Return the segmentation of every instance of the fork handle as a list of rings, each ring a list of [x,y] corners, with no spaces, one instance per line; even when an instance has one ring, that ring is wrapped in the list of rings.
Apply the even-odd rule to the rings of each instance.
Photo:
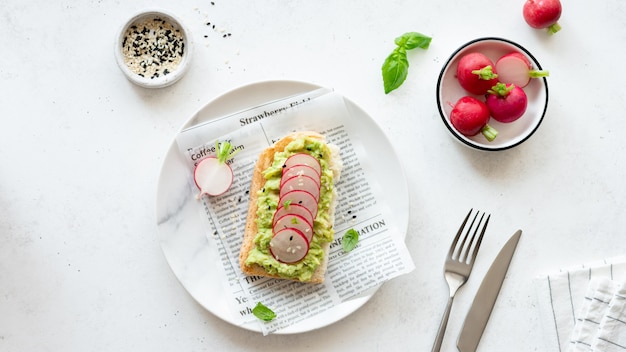
[[[434,352],[439,352],[441,348],[442,343],[445,333],[453,301],[454,297],[455,296],[451,296],[448,300],[443,316],[441,321],[433,347],[431,351]]]

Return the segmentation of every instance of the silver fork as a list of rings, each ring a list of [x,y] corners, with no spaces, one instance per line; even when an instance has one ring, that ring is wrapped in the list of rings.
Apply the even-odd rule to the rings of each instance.
[[[476,212],[460,244],[459,240],[468,220],[472,213],[473,209],[470,210],[459,229],[452,243],[445,261],[444,268],[444,276],[449,286],[450,294],[444,314],[438,330],[432,352],[436,352],[440,350],[447,325],[454,297],[457,291],[468,279],[472,269],[486,229],[490,218],[489,214],[483,224],[485,213],[483,212],[477,224],[476,221],[480,212]],[[482,224],[482,228],[475,244],[476,236]]]

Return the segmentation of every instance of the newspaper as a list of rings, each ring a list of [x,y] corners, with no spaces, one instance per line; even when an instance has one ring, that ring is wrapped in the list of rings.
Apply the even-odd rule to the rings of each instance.
[[[371,165],[365,153],[364,141],[359,140],[358,129],[359,123],[349,111],[342,96],[328,89],[323,88],[271,102],[184,129],[177,137],[177,143],[189,166],[189,182],[193,183],[193,170],[196,163],[203,158],[215,154],[215,141],[228,141],[239,151],[233,158],[227,161],[233,170],[235,181],[227,193],[219,196],[203,196],[197,201],[201,216],[206,225],[209,244],[217,247],[221,261],[216,269],[221,271],[222,283],[231,306],[233,321],[239,324],[257,320],[264,335],[272,333],[325,311],[380,285],[387,280],[412,271],[414,266],[394,218],[390,213],[390,206],[383,201],[384,195],[379,181],[372,178]],[[326,137],[327,141],[339,147],[343,165],[341,177],[336,186],[338,196],[334,227],[336,239],[330,244],[329,263],[324,284],[315,285],[285,280],[244,275],[239,268],[239,253],[246,221],[251,178],[256,159],[263,150],[288,133],[303,130],[317,131]],[[276,312],[276,319],[264,323],[251,313],[258,301]],[[359,242],[354,250],[345,253],[341,244],[343,235],[350,229],[355,229],[359,234]]]

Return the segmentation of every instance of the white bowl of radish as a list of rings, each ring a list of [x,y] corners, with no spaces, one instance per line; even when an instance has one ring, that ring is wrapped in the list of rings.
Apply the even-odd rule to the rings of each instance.
[[[539,127],[546,113],[548,102],[548,89],[546,77],[549,72],[544,70],[532,54],[522,46],[507,39],[489,37],[472,40],[454,51],[441,70],[437,84],[437,101],[439,112],[444,124],[455,139],[467,146],[480,150],[489,151],[505,150],[516,146],[527,140]]]

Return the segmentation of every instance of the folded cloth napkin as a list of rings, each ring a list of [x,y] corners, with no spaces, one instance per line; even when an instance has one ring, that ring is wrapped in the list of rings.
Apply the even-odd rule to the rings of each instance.
[[[589,284],[580,310],[577,316],[575,326],[570,338],[570,344],[567,352],[582,352],[593,351],[592,347],[597,339],[598,332],[601,331],[602,323],[605,319],[610,306],[616,293],[618,284],[614,281],[607,278],[592,278]]]
[[[597,338],[593,341],[591,351],[605,351],[609,352],[626,351],[626,282],[623,282],[621,286],[614,295],[609,305],[607,314],[603,317],[598,330]]]
[[[624,297],[624,288],[626,284],[626,256],[621,256],[579,266],[563,269],[555,273],[538,277],[535,281],[537,292],[541,319],[545,326],[544,330],[547,350],[564,352],[595,351],[619,351],[626,352],[626,303]]]

